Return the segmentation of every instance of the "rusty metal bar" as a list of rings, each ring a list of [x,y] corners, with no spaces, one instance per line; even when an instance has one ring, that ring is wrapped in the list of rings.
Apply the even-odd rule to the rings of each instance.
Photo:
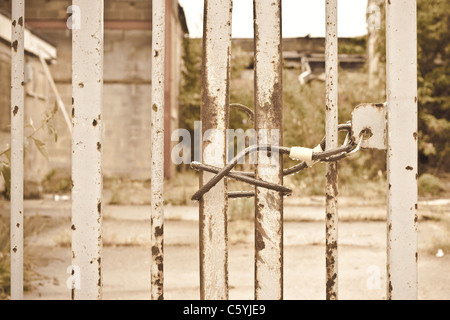
[[[10,236],[11,258],[11,299],[16,300],[23,299],[23,171],[24,167],[23,160],[24,124],[24,39],[25,0],[12,1],[12,26],[11,49],[11,190],[11,224],[10,228],[11,232]]]
[[[224,167],[226,160],[226,130],[228,125],[229,109],[229,87],[230,69],[232,0],[206,0],[204,6],[203,60],[202,72],[202,103],[201,107],[203,146],[202,144],[203,163],[218,167]],[[222,180],[201,198],[199,207],[200,213],[200,299],[228,299],[228,255],[227,232],[227,187],[226,182]],[[208,182],[214,175],[208,172],[200,172],[200,186]]]
[[[103,23],[104,1],[74,0],[73,4],[80,8],[81,27],[72,29],[72,68],[73,72],[72,85],[72,100],[73,104],[72,115],[73,119],[72,152],[72,179],[73,183],[72,192],[72,250],[73,272],[79,270],[80,274],[73,277],[80,279],[80,286],[72,288],[72,298],[81,300],[90,299],[102,299],[102,277],[101,273],[102,245],[102,131],[103,53]]]
[[[152,253],[151,276],[151,298],[154,300],[162,300],[164,296],[163,283],[164,283],[163,262],[164,209],[163,196],[164,172],[164,122],[165,108],[164,104],[165,74],[165,0],[153,0],[152,5],[153,16],[152,45],[152,99],[151,122],[151,134],[152,138],[151,155],[152,160],[151,173],[151,233]]]
[[[418,167],[417,126],[417,11],[415,0],[403,0],[391,1],[387,0],[386,4],[387,74],[388,148],[387,157],[388,179],[387,246],[387,299],[417,299],[417,171]]]
[[[325,63],[326,77],[326,106],[325,115],[326,137],[326,150],[338,147],[338,45],[337,22],[337,0],[326,0],[326,24],[325,51],[326,59]],[[337,162],[331,162],[326,164],[326,300],[334,300],[338,299],[338,250],[337,246],[338,240],[338,208],[337,204],[338,188],[338,166]]]
[[[254,0],[255,64],[255,126],[258,144],[282,145],[282,45],[281,22],[281,0],[268,1],[264,0]],[[255,192],[255,299],[283,299],[283,198],[282,193],[256,187]],[[282,156],[273,151],[270,155],[265,151],[259,151],[257,155],[256,178],[281,185],[283,180]]]

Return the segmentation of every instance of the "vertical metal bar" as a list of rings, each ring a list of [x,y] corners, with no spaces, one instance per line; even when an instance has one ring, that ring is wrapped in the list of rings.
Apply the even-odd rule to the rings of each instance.
[[[72,294],[73,299],[101,299],[102,293],[101,261],[102,257],[102,133],[103,53],[103,40],[104,30],[103,23],[104,1],[74,0],[72,4],[78,6],[81,20],[81,26],[72,30],[72,64],[73,76],[72,81],[73,107],[72,111],[73,121],[72,152],[72,242],[73,270],[81,272],[73,278],[80,279],[80,286],[73,289]]]
[[[259,144],[282,145],[282,37],[281,28],[281,0],[272,1],[262,0],[254,0],[255,64],[255,127]],[[283,299],[283,197],[281,193],[261,188],[255,188],[256,192],[255,205],[255,299]],[[275,153],[269,154],[265,151],[257,153],[257,163],[256,176],[261,179],[279,184],[283,184],[282,167],[282,158]]]
[[[11,232],[11,299],[16,300],[23,299],[23,171],[24,167],[23,162],[24,117],[24,26],[25,0],[12,1],[12,23],[11,52],[11,63],[12,67],[11,76],[11,224],[10,228]]]
[[[165,73],[165,8],[165,0],[153,0],[152,5],[153,16],[152,23],[152,94],[151,127],[152,142],[151,151],[152,162],[151,171],[151,231],[152,253],[151,278],[151,298],[154,300],[163,300],[163,284],[164,280],[163,267],[163,248],[164,214],[163,194],[164,174],[164,120],[165,108],[164,103]]]
[[[165,0],[165,11],[168,13],[165,17],[165,41],[164,45],[165,59],[165,85],[164,89],[165,91],[164,102],[165,106],[164,121],[164,126],[166,131],[164,143],[165,145],[164,149],[165,157],[168,160],[171,156],[171,146],[172,144],[171,139],[172,115],[173,95],[174,97],[173,88],[172,75],[173,67],[172,69],[173,58],[172,43],[173,39],[172,35],[173,31],[172,26],[173,12],[173,0]],[[164,176],[169,179],[173,176],[174,165],[169,161],[165,161]]]
[[[417,299],[417,172],[418,166],[417,151],[417,60],[417,9],[415,0],[402,0],[392,1],[388,0],[386,3],[387,75],[388,147],[387,159],[389,192],[388,190],[387,235],[387,299]]]
[[[326,0],[326,45],[325,50],[326,60],[325,64],[326,76],[326,108],[325,112],[326,134],[326,149],[334,148],[338,146],[338,45],[337,22],[337,0]],[[338,299],[338,250],[337,246],[338,240],[338,208],[337,204],[338,188],[338,167],[337,162],[332,162],[326,164],[326,300],[333,300]]]
[[[203,142],[202,150],[204,163],[222,168],[226,161],[226,130],[228,125],[229,109],[229,88],[230,68],[232,0],[206,0],[204,6],[203,56],[202,91],[202,101],[201,110]],[[200,295],[201,299],[228,299],[228,261],[227,228],[227,187],[225,181],[221,181],[202,197],[199,208],[200,214]],[[211,179],[213,173],[201,172],[200,177],[200,185],[204,184]]]

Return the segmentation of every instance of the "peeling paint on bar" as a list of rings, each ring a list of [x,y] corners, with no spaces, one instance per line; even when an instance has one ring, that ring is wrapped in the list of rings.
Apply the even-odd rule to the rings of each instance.
[[[281,0],[271,1],[254,0],[255,62],[255,128],[258,135],[258,144],[282,145],[282,50],[281,27]],[[278,192],[256,187],[255,193],[255,299],[262,300],[268,299],[279,300],[283,298],[283,195]],[[265,150],[257,153],[257,162],[256,177],[266,181],[279,184],[283,184],[282,165],[282,155],[271,154],[270,158]],[[269,129],[267,142],[260,134],[261,129]]]
[[[23,176],[24,162],[23,158],[24,124],[24,88],[22,84],[24,80],[24,24],[25,4],[25,0],[12,1],[11,71],[11,208],[11,233],[10,237],[11,257],[11,300],[19,300],[23,299]]]
[[[417,183],[416,179],[418,167],[417,129],[417,9],[415,0],[399,0],[395,1],[387,1],[386,10],[386,46],[387,88],[388,138],[387,167],[389,188],[388,192],[387,233],[387,299],[417,299],[417,233],[415,220],[417,215]]]
[[[73,265],[79,267],[80,288],[72,289],[73,299],[81,300],[102,299],[101,257],[102,253],[102,154],[101,150],[102,136],[102,128],[103,58],[103,23],[104,1],[74,0],[73,4],[81,8],[81,28],[72,30],[72,91],[73,101],[72,172],[73,187],[72,192],[72,225],[77,226],[72,231],[72,237]]]
[[[164,296],[164,250],[163,246],[164,230],[164,200],[163,195],[164,173],[164,94],[165,79],[164,77],[165,37],[165,0],[153,0],[152,6],[153,16],[152,22],[153,26],[152,33],[152,49],[154,53],[152,56],[152,97],[151,120],[151,133],[152,139],[151,156],[152,160],[151,173],[151,239],[152,247],[151,252],[152,256],[151,273],[151,296],[152,300],[163,300]]]
[[[201,132],[204,139],[202,147],[203,163],[218,167],[224,167],[226,159],[226,152],[225,133],[228,126],[229,102],[229,89],[231,46],[231,32],[232,0],[206,0],[204,6],[203,62],[202,75],[202,98],[201,115],[203,127]],[[209,300],[228,299],[228,266],[227,211],[228,206],[226,181],[222,180],[201,198],[199,206],[200,214],[200,298]],[[200,175],[200,187],[208,181],[215,174],[203,171]],[[217,129],[212,131],[208,135],[208,129]]]
[[[338,44],[337,21],[337,0],[326,0],[326,30],[325,51],[326,59],[325,63],[326,77],[326,106],[325,115],[326,137],[326,150],[338,147]],[[338,162],[326,163],[326,267],[326,300],[338,300],[338,207],[337,203],[338,189]]]

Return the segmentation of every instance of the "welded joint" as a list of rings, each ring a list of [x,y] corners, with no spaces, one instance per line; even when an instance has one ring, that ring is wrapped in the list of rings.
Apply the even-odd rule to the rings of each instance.
[[[352,139],[358,144],[360,141],[360,149],[370,149],[387,150],[387,103],[382,104],[366,103],[357,106],[352,112]]]

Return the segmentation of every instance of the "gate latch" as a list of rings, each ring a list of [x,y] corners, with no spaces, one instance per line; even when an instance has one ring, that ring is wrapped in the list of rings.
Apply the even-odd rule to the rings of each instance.
[[[357,144],[361,138],[362,140],[360,146],[361,149],[370,149],[387,150],[387,112],[386,103],[382,104],[375,104],[367,103],[365,104],[361,104],[354,108],[352,112],[352,138]]]

